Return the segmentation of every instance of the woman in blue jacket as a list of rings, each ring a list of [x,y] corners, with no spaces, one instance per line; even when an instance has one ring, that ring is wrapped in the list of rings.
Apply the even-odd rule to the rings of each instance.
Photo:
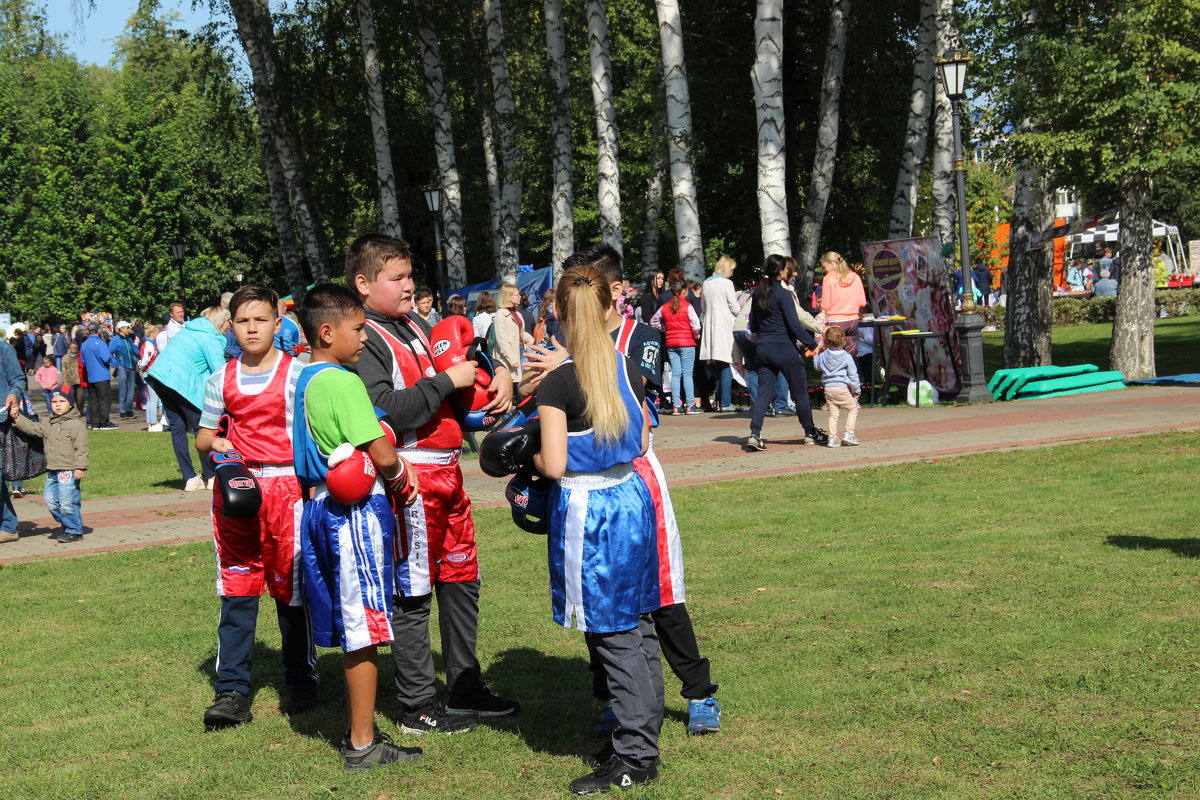
[[[774,254],[767,257],[759,283],[755,289],[751,306],[748,329],[757,337],[756,361],[759,387],[774,387],[778,375],[784,375],[796,407],[797,415],[805,433],[804,443],[824,446],[829,442],[826,433],[814,425],[810,406],[804,362],[797,348],[797,343],[813,350],[817,345],[812,335],[800,322],[794,297],[782,283],[792,278],[786,257]],[[770,391],[758,391],[752,410],[752,417],[747,447],[756,450],[764,450],[766,446],[761,436],[763,420],[773,397]]]
[[[193,466],[187,436],[198,432],[205,386],[209,376],[224,366],[225,330],[229,327],[230,315],[227,309],[214,306],[203,310],[198,317],[188,321],[159,353],[146,376],[159,398],[170,427],[173,447],[185,485],[184,491],[195,491],[210,486],[214,476],[213,468],[206,458],[201,458],[202,476],[197,476]]]

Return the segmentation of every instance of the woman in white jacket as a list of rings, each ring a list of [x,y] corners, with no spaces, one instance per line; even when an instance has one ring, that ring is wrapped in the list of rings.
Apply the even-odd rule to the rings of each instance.
[[[704,282],[701,294],[701,303],[703,318],[699,358],[705,362],[712,382],[716,389],[715,410],[724,412],[736,410],[731,399],[732,379],[731,365],[734,360],[734,324],[740,308],[730,276],[736,268],[736,261],[724,255],[716,263],[713,275]]]

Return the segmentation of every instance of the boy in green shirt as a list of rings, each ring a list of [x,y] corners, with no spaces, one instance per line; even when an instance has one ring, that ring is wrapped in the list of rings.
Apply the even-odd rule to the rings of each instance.
[[[417,497],[417,480],[409,464],[398,457],[377,417],[360,379],[341,366],[356,361],[366,339],[361,301],[345,288],[326,284],[309,291],[300,312],[300,320],[313,352],[312,360],[299,377],[296,388],[293,437],[297,474],[303,484],[314,488],[314,498],[305,506],[301,528],[305,601],[310,610],[316,645],[343,648],[349,722],[340,750],[348,770],[368,769],[399,761],[417,760],[422,750],[397,746],[375,727],[374,711],[377,681],[377,644],[391,642],[394,516],[391,504],[408,505]],[[342,479],[362,481],[365,474],[367,482],[355,496],[347,497]],[[335,452],[352,454],[344,461],[333,457]]]

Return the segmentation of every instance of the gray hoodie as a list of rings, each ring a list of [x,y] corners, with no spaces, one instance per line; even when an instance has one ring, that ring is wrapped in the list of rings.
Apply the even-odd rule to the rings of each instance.
[[[852,393],[857,393],[860,389],[860,382],[855,362],[852,356],[843,349],[839,348],[827,348],[818,353],[814,359],[814,365],[822,374],[822,382],[824,386],[841,385],[848,387]]]

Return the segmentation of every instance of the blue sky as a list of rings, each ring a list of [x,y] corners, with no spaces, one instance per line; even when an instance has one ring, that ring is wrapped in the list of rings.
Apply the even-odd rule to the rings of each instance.
[[[126,22],[136,8],[138,0],[95,0],[95,10],[87,11],[88,0],[42,0],[45,6],[48,26],[51,32],[62,36],[66,49],[74,54],[81,62],[103,64],[110,60],[114,41],[124,28]],[[176,11],[179,16],[179,27],[193,31],[211,20],[206,2],[199,10],[192,11],[192,0],[160,0],[161,12]],[[82,22],[77,22],[73,9],[76,4],[82,9]]]

